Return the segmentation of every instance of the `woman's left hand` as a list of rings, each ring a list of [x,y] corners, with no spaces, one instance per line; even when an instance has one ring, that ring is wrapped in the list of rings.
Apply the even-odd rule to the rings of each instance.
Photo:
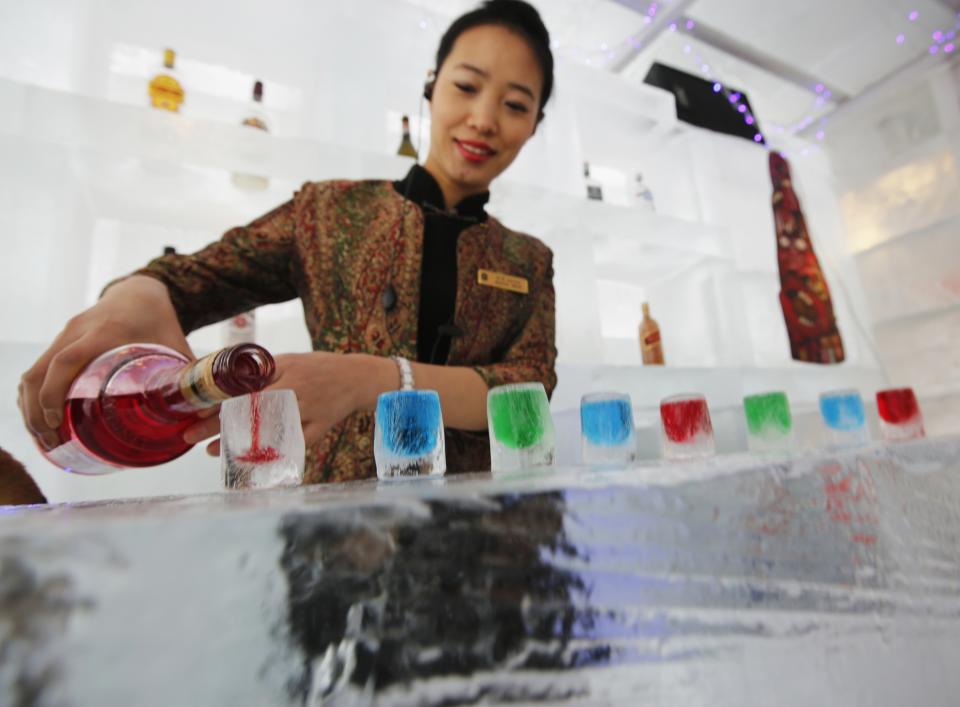
[[[395,364],[388,358],[362,354],[343,354],[324,352],[276,355],[276,378],[266,390],[289,389],[294,391],[298,400],[305,441],[307,448],[320,441],[329,429],[357,410],[372,409],[379,392],[397,388],[398,376]],[[219,417],[213,410],[209,416],[190,427],[183,436],[188,443],[196,443],[219,433]],[[207,445],[207,452],[215,457],[220,451],[220,442],[218,438]]]

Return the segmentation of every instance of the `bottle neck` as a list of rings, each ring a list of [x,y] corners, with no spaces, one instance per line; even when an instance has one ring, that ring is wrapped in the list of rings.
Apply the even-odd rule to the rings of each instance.
[[[180,416],[218,405],[227,399],[261,390],[272,381],[275,370],[275,363],[270,353],[258,345],[245,343],[223,349],[191,363],[177,370],[164,371],[149,383],[146,395],[150,405],[159,412]]]

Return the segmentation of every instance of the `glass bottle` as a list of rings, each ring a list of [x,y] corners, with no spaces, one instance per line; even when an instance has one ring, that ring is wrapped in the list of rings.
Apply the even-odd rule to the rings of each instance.
[[[644,302],[642,306],[642,319],[639,328],[639,334],[642,359],[644,365],[664,365],[664,356],[659,325],[650,315],[648,303]]]
[[[185,92],[177,77],[175,67],[175,60],[176,56],[174,50],[168,48],[164,50],[163,70],[153,77],[148,86],[148,91],[151,103],[154,108],[178,113],[185,99]]]
[[[276,365],[269,352],[253,343],[226,348],[195,361],[174,350],[155,344],[130,344],[108,351],[92,361],[74,381],[66,397],[64,416],[59,432],[61,444],[45,453],[52,462],[69,471],[86,474],[101,474],[127,467],[144,467],[165,463],[182,455],[192,447],[182,437],[184,431],[199,419],[198,412],[233,397],[261,390],[271,382]]]
[[[241,121],[241,125],[268,133],[269,131],[267,115],[263,107],[263,82],[256,80],[253,87],[251,101],[246,110],[245,116]],[[262,191],[269,187],[269,178],[263,175],[241,172],[234,172],[231,176],[233,184],[242,189]],[[256,144],[253,145],[242,143],[243,155],[248,161],[259,162],[263,160],[264,156]]]
[[[591,177],[589,163],[585,161],[583,164],[584,176],[586,184],[586,188],[588,199],[602,201],[603,199],[602,187],[599,181]]]
[[[397,151],[397,155],[411,157],[416,160],[418,157],[418,153],[411,140],[410,131],[409,120],[408,116],[404,115],[402,117],[402,138],[401,143]]]

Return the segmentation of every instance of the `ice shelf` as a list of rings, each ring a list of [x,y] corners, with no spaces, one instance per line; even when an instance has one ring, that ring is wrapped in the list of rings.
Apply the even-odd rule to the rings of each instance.
[[[695,463],[646,465],[604,473],[571,468],[548,474],[497,476],[475,474],[435,481],[380,484],[369,482],[262,492],[239,492],[138,501],[10,509],[0,512],[0,634],[3,638],[0,702],[50,704],[335,704],[444,705],[500,702],[587,704],[858,705],[953,704],[960,685],[954,653],[960,622],[960,436],[767,461],[742,455]]]

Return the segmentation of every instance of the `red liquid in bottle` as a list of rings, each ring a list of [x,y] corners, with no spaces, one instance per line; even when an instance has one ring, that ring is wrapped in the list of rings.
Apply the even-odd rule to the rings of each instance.
[[[60,429],[62,444],[46,454],[49,459],[63,468],[80,473],[99,474],[125,467],[140,467],[156,465],[179,457],[192,446],[182,439],[183,432],[198,419],[198,412],[230,397],[262,389],[273,379],[274,363],[268,352],[255,345],[234,346],[192,363],[180,353],[162,346],[139,344],[119,348],[104,354],[89,365],[73,384],[67,396],[64,421]]]

